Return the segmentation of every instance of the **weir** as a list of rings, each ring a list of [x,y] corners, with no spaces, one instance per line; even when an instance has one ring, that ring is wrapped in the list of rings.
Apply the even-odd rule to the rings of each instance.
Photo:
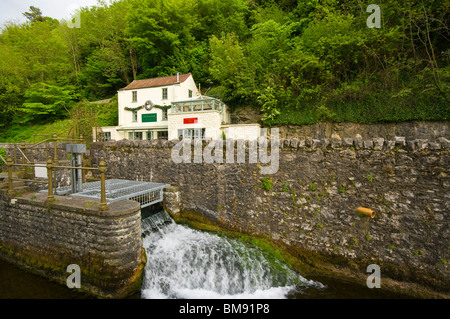
[[[142,208],[144,208],[160,202],[163,200],[163,189],[169,187],[169,184],[148,182],[116,179],[105,180],[105,191],[107,203],[110,203],[122,200],[134,200],[140,203]],[[101,185],[99,181],[81,184],[82,191],[76,193],[72,193],[72,186],[62,187],[56,189],[56,195],[69,195],[75,197],[94,199],[100,199],[101,195]]]
[[[107,204],[123,200],[133,200],[139,202],[141,209],[163,201],[163,189],[169,187],[169,184],[117,179],[105,180],[105,199]],[[82,183],[82,162],[81,155],[86,152],[86,144],[66,144],[66,152],[71,155],[71,186],[60,187],[55,189],[55,195],[70,195],[74,197],[84,198],[97,200],[101,200],[102,192],[102,188],[101,181]],[[41,192],[47,192],[45,190]]]
[[[256,247],[239,240],[193,229],[183,225],[175,223],[168,213],[163,210],[142,219],[142,227],[143,245],[149,258],[146,265],[141,293],[142,298],[173,299],[180,299],[257,298],[288,298],[293,294],[300,293],[306,289],[321,290],[326,288],[322,283],[306,279],[285,264],[268,253]]]

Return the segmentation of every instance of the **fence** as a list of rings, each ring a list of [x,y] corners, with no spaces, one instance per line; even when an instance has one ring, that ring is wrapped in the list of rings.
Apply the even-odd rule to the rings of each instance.
[[[48,158],[52,149],[53,153],[53,160],[55,163],[59,161],[58,158],[58,147],[57,145],[58,141],[63,142],[78,142],[83,141],[83,137],[78,138],[64,137],[60,137],[56,134],[51,135],[43,134],[33,134],[33,143],[30,145],[26,145],[24,141],[20,143],[6,143],[5,146],[9,149],[9,153],[12,157],[15,164],[21,159],[22,164],[25,164],[25,162],[31,163],[26,154],[27,150],[37,149],[40,145],[45,145],[45,158]],[[36,142],[36,137],[38,136],[48,137],[47,138],[37,143]],[[6,164],[6,160],[0,155],[0,159]]]
[[[56,165],[51,157],[48,157],[46,164],[48,181],[35,180],[22,178],[13,178],[13,167],[20,167],[24,169],[27,167],[31,167],[35,168],[36,163],[27,163],[29,164],[21,163],[23,164],[14,163],[11,156],[8,156],[6,160],[6,164],[8,168],[8,196],[14,196],[15,194],[13,186],[13,181],[21,181],[37,183],[48,183],[48,190],[47,201],[51,202],[55,200],[53,193],[53,173],[55,169],[70,169],[93,170],[91,171],[97,170],[100,172],[101,198],[101,203],[98,209],[104,211],[109,209],[106,201],[105,180],[105,174],[107,170],[106,164],[103,157],[100,160],[98,168],[87,167],[65,166]]]

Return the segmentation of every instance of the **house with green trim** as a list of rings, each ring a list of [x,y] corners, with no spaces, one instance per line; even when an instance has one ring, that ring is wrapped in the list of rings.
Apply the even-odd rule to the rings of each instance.
[[[225,134],[231,138],[241,138],[245,137],[258,138],[260,129],[259,124],[231,125],[230,114],[227,105],[220,100],[212,97],[202,95],[196,85],[192,75],[189,73],[149,79],[135,80],[118,91],[118,126],[96,128],[97,132],[94,132],[95,140],[120,140],[124,139],[135,140],[171,139],[189,138],[216,139],[221,138]]]

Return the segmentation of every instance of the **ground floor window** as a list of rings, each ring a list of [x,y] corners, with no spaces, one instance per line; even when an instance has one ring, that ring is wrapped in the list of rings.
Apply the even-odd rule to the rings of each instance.
[[[143,138],[143,133],[141,132],[130,132],[128,133],[129,137],[129,140],[142,140]]]
[[[167,140],[168,138],[168,131],[164,131],[148,130],[149,131],[139,132],[128,132],[128,139],[131,140],[144,140],[142,139],[148,140],[163,139]]]
[[[108,141],[111,140],[111,132],[105,132],[104,131],[103,136],[104,141]]]
[[[168,131],[158,131],[158,137],[159,139],[163,139],[167,140],[168,138]]]
[[[196,138],[203,139],[205,136],[205,128],[196,128],[194,129],[179,129],[178,131],[178,135],[180,139],[183,138],[198,139]]]

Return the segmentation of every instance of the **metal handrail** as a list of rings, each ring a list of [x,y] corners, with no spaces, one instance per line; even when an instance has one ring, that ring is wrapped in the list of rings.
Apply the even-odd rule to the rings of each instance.
[[[53,180],[52,178],[54,169],[70,169],[93,170],[98,170],[101,175],[101,203],[98,210],[105,211],[109,209],[106,199],[105,174],[107,170],[106,164],[103,157],[100,160],[98,168],[90,167],[64,166],[57,165],[53,165],[53,160],[49,156],[46,167],[47,168],[48,184],[48,189],[47,202],[51,202],[54,201],[53,190]],[[12,169],[14,166],[23,167],[35,167],[36,163],[26,164],[19,164],[13,163],[12,159],[9,155],[6,161],[8,168],[8,196],[14,196],[15,194],[12,181],[14,180],[31,182],[40,183],[46,183],[45,181],[29,180],[25,179],[13,178],[12,175]]]
[[[20,147],[16,146],[18,150],[27,161],[29,163],[31,163],[31,161],[29,160],[21,149]]]
[[[40,145],[45,143],[46,147],[46,158],[48,155],[48,143],[53,141],[53,151],[54,155],[53,159],[56,163],[58,161],[57,154],[57,148],[58,150],[57,143],[59,141],[66,141],[70,142],[83,141],[83,138],[71,138],[59,137],[55,134],[51,135],[41,134],[33,134],[33,144],[29,145],[25,145],[25,142],[23,141],[20,143],[7,143],[12,146],[14,150],[14,162],[17,163],[16,156],[16,149],[20,150],[19,151],[30,164],[31,162],[26,156],[22,150],[32,149]],[[37,135],[44,136],[53,136],[51,137],[39,142],[35,144],[35,136],[39,136]],[[6,163],[4,159],[2,160]]]

